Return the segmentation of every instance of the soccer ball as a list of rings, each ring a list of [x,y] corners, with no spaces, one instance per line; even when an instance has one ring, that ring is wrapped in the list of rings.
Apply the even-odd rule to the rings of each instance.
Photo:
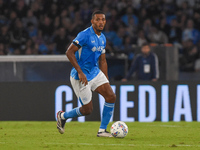
[[[113,123],[111,127],[110,131],[113,137],[122,138],[124,138],[128,133],[128,127],[125,123],[121,121],[116,121],[118,122]]]

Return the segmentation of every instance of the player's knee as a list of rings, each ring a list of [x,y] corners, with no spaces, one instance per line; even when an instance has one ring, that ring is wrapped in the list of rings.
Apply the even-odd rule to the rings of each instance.
[[[108,97],[106,102],[111,103],[115,103],[116,99],[116,95],[114,93]]]
[[[114,93],[112,96],[112,101],[111,99],[112,103],[115,103],[116,99],[116,95]]]

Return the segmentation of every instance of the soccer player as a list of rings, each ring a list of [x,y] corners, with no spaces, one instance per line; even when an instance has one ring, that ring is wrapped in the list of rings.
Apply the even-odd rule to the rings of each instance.
[[[79,100],[82,105],[83,106],[75,108],[68,112],[59,111],[57,114],[57,129],[62,135],[64,132],[65,123],[67,119],[91,114],[93,109],[92,98],[92,90],[102,95],[105,99],[101,123],[99,130],[97,134],[98,137],[113,137],[106,129],[111,117],[113,113],[114,105],[116,98],[116,96],[113,91],[110,85],[108,80],[107,67],[107,63],[105,53],[106,39],[102,32],[106,23],[105,15],[102,11],[98,11],[93,12],[91,21],[92,25],[83,31],[79,33],[68,48],[66,52],[68,58],[73,66],[70,76],[70,80],[75,93]]]

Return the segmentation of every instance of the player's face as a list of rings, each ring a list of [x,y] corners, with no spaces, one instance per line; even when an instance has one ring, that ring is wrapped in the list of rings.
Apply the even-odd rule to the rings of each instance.
[[[151,48],[147,45],[145,46],[143,46],[141,50],[143,54],[147,55],[148,53],[149,55],[150,49]]]
[[[95,14],[91,21],[93,26],[95,29],[96,30],[100,32],[103,30],[106,23],[106,19],[104,14]]]

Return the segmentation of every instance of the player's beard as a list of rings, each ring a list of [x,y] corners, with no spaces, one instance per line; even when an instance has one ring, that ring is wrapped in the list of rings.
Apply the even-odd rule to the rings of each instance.
[[[100,32],[104,31],[99,29],[96,31]]]
[[[101,28],[102,26],[102,29],[98,29],[97,28],[98,32],[102,32],[104,28],[105,27],[103,25],[98,27]]]
[[[102,32],[104,27],[103,24],[101,27],[95,24],[94,23],[93,28],[98,32]],[[101,28],[102,26],[102,30]]]

